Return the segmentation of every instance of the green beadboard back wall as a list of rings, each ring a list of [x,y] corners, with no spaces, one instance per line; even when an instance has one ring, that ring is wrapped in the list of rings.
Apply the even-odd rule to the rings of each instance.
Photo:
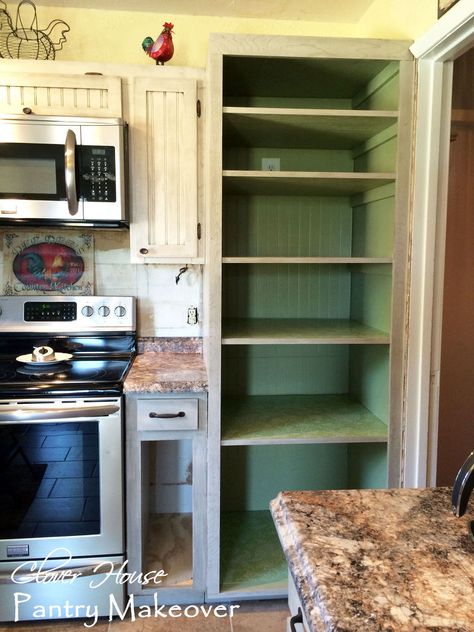
[[[238,194],[225,191],[223,201],[223,319],[352,319],[386,333],[390,331],[395,186],[391,183],[343,197],[335,190],[319,195],[256,194],[249,190]],[[259,403],[251,406],[271,407],[283,441],[285,415],[294,419],[291,397],[323,395],[349,397],[362,405],[353,415],[363,415],[374,428],[388,423],[389,345],[231,345],[223,348],[223,410],[222,485],[223,511],[266,510],[269,501],[280,489],[370,487],[384,487],[387,482],[387,451],[385,442],[306,445],[233,445],[238,420],[240,433],[256,441],[270,430],[266,421],[260,429],[251,427],[249,412],[239,403],[239,397],[260,396]],[[224,170],[261,170],[263,157],[279,158],[281,171],[383,172],[391,175],[396,169],[397,147],[398,63],[360,61],[361,75],[356,79],[362,86],[334,85],[334,97],[323,101],[316,85],[306,99],[297,99],[290,93],[274,98],[271,84],[265,89],[268,72],[277,70],[276,65],[251,59],[255,91],[240,83],[241,63],[227,57],[227,113],[224,119]],[[383,110],[385,114],[360,119],[360,125],[338,137],[341,120],[329,118],[330,134],[316,119],[311,125],[298,114],[287,127],[271,112],[264,121],[231,109],[243,105],[255,107],[323,107]],[[241,260],[253,257],[323,257],[368,258],[367,263],[341,262],[284,263]],[[325,60],[303,60],[308,72],[325,74]],[[301,436],[311,432],[307,422]],[[365,74],[370,75],[377,74],[365,84]],[[335,429],[341,418],[331,420]],[[339,62],[331,61],[332,72]]]
[[[223,511],[235,511],[244,510],[251,511],[268,509],[269,501],[284,489],[341,489],[347,487],[348,480],[347,445],[318,445],[267,446],[240,446],[224,448],[222,456],[223,502],[222,507]],[[274,466],[278,462],[278,469]]]

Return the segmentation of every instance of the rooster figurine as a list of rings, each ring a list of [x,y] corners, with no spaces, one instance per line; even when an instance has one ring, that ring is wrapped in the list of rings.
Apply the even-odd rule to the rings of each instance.
[[[148,36],[143,40],[142,45],[143,50],[152,58],[156,61],[156,64],[163,65],[172,58],[174,51],[174,46],[172,38],[172,31],[174,24],[166,22],[163,25],[164,28],[155,42],[152,37]]]

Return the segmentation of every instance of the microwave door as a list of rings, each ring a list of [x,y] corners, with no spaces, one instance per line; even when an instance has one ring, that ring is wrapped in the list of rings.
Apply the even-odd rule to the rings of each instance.
[[[2,124],[0,128],[0,224],[2,219],[62,220],[83,220],[83,209],[75,188],[77,152],[74,147],[80,143],[80,126],[55,125],[42,122],[13,122]]]

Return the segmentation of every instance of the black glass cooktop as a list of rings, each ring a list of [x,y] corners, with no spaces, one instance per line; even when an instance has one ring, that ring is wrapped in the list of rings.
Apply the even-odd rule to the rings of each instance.
[[[2,336],[0,340],[0,392],[2,397],[13,397],[36,396],[40,394],[54,395],[75,394],[100,395],[121,393],[123,382],[135,355],[135,339],[134,335],[90,336],[46,336],[36,337],[29,335],[20,336]],[[36,346],[49,346],[57,353],[66,353],[73,356],[66,361],[55,363],[25,363],[17,360],[17,356],[30,355]]]

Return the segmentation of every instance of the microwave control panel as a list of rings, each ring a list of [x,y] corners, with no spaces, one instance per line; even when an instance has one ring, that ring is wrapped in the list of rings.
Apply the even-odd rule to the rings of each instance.
[[[81,174],[80,197],[86,201],[101,202],[116,202],[116,180],[115,157],[115,149],[111,146],[81,146]]]

